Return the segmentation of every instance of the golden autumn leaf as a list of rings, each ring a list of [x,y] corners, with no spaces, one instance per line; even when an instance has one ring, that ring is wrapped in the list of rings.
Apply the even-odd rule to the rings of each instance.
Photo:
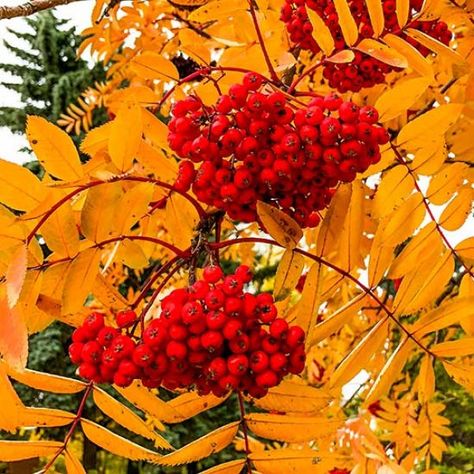
[[[325,54],[327,56],[331,55],[334,49],[334,40],[332,36],[331,32],[323,20],[315,11],[311,9],[307,9],[308,18],[312,26],[312,34],[313,38],[321,49]]]
[[[262,202],[263,201],[257,201],[257,213],[264,226],[266,231],[280,244],[286,248],[291,249],[295,247],[301,239],[304,234],[298,224],[290,217],[275,207]]]
[[[23,369],[26,365],[28,354],[28,335],[26,326],[16,308],[10,308],[7,302],[4,298],[0,298],[0,326],[2,329],[0,332],[0,356],[10,365]]]
[[[86,474],[86,472],[84,468],[74,454],[72,454],[70,450],[66,448],[64,452],[65,465],[67,474]]]
[[[199,216],[194,206],[183,196],[177,193],[172,193],[166,202],[165,214],[166,224],[171,238],[176,246],[182,250],[188,248],[191,244],[192,239],[194,235],[194,231],[199,221]]]
[[[142,447],[135,443],[114,433],[107,429],[89,420],[81,419],[81,426],[84,433],[89,440],[98,446],[118,456],[124,457],[128,459],[137,461],[144,460],[154,463],[159,462],[161,455],[158,453]]]
[[[375,37],[379,37],[382,33],[384,29],[385,23],[383,8],[381,0],[366,0],[366,3],[369,14],[371,24],[374,31]]]
[[[31,172],[25,168],[13,163],[0,159],[0,202],[14,209],[22,211],[29,211],[37,207],[47,196],[47,190],[37,177]]]
[[[93,395],[93,399],[97,407],[104,413],[120,425],[136,434],[137,434],[153,441],[155,446],[166,449],[172,449],[172,447],[166,439],[154,432],[147,424],[144,420],[143,420],[131,410],[104,391],[94,386]]]
[[[62,295],[62,314],[67,314],[79,311],[92,289],[94,282],[99,271],[101,253],[99,249],[95,248],[90,248],[83,251],[77,255],[68,269],[65,276],[64,287]]]
[[[190,463],[207,457],[212,454],[220,451],[229,445],[236,436],[240,422],[234,422],[223,426],[175,451],[162,457],[158,462],[161,465],[173,466]]]
[[[58,450],[62,448],[62,443],[53,441],[14,441],[0,440],[0,460],[6,462],[13,462],[28,459],[36,458],[40,456],[46,457],[54,455]]]
[[[173,63],[165,58],[161,55],[155,52],[150,51],[146,51],[136,57],[131,63],[131,67],[138,76],[147,79],[158,79],[166,81],[179,79],[179,75],[178,71]]]
[[[410,1],[408,0],[396,0],[396,13],[398,25],[402,28],[405,26],[408,20],[410,11]]]
[[[436,344],[430,347],[430,351],[436,355],[440,357],[461,357],[474,354],[474,337],[465,337],[457,340],[448,341]]]
[[[119,171],[127,171],[131,166],[140,146],[143,129],[141,108],[135,104],[124,104],[119,110],[115,118],[112,123],[109,136],[108,147],[109,154],[112,161]]]
[[[46,408],[26,407],[20,410],[18,420],[18,425],[28,427],[32,426],[39,427],[57,427],[69,425],[75,420],[75,414],[61,410]]]
[[[474,378],[472,368],[468,366],[468,367],[459,364],[455,364],[449,361],[445,361],[443,365],[447,373],[459,384],[466,388],[470,394],[474,394]]]
[[[336,53],[330,57],[326,59],[327,62],[338,63],[348,63],[352,62],[355,57],[354,51],[350,50],[343,50]]]
[[[213,467],[200,472],[200,474],[239,474],[242,470],[245,464],[245,459],[238,459],[236,460],[230,461]]]
[[[280,448],[280,449],[261,451],[251,454],[250,458],[258,470],[262,474],[297,474],[301,473],[316,474],[325,474],[335,466],[343,467],[348,462],[348,458],[331,453],[314,450],[307,448],[300,449]]]
[[[49,374],[28,369],[20,370],[13,367],[7,366],[8,375],[17,381],[23,384],[41,391],[64,394],[72,394],[82,392],[86,387],[86,383],[82,381],[69,378],[58,375]]]
[[[65,181],[73,181],[82,178],[83,172],[78,152],[72,140],[67,133],[55,125],[43,118],[38,116],[28,116],[26,133],[30,144],[36,156],[48,173],[55,177]]]
[[[449,231],[454,231],[461,227],[466,221],[471,212],[474,200],[474,193],[472,189],[468,187],[464,187],[459,190],[458,193],[443,211],[439,219],[439,224],[445,229]]]
[[[27,249],[25,245],[20,245],[12,256],[5,275],[6,281],[6,286],[8,302],[9,307],[13,308],[16,304],[20,295],[25,279],[27,267]]]
[[[284,253],[279,264],[276,274],[273,294],[276,301],[282,300],[288,296],[295,287],[302,272],[304,267],[304,257],[300,254],[294,252],[288,249]]]
[[[432,357],[426,355],[423,359],[421,364],[419,373],[417,381],[418,387],[418,397],[421,403],[427,403],[433,396],[435,392],[435,376],[433,366],[433,362]],[[429,350],[432,351],[432,348]]]
[[[339,25],[342,31],[343,36],[346,43],[351,46],[357,41],[359,34],[357,25],[352,14],[347,0],[335,0],[334,4],[338,17],[339,21]]]
[[[325,417],[301,416],[297,416],[273,414],[265,414],[256,413],[245,416],[249,429],[258,436],[268,439],[292,443],[298,443],[329,437],[334,434],[341,424],[341,421],[337,419],[329,419]]]
[[[409,65],[407,59],[395,49],[385,44],[373,39],[365,38],[360,41],[355,47],[358,50],[388,65],[399,68],[405,68]]]
[[[167,420],[168,423],[179,423],[183,421],[222,404],[228,397],[217,397],[213,394],[205,395],[200,395],[195,392],[190,392],[188,393],[184,393],[174,398],[167,403],[172,410],[175,417],[171,420]]]

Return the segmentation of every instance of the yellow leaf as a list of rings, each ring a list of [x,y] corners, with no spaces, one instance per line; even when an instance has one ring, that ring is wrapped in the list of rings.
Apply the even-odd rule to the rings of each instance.
[[[447,148],[443,136],[439,136],[431,142],[426,142],[424,146],[419,143],[412,146],[411,150],[415,156],[410,166],[416,173],[428,176],[433,175],[443,166],[447,156]]]
[[[458,296],[461,298],[469,297],[470,298],[474,297],[474,281],[468,273],[462,279],[459,287],[459,291]],[[461,321],[461,325],[466,334],[470,336],[474,336],[474,317],[469,319],[465,319]],[[474,238],[473,243],[474,245]]]
[[[452,276],[454,271],[454,260],[450,251],[445,251],[444,255],[438,257],[438,261],[431,265],[422,264],[404,277],[397,292],[393,305],[395,314],[399,315],[412,313],[435,301],[438,296],[440,295]]]
[[[445,230],[452,231],[459,229],[464,224],[471,213],[472,205],[474,198],[474,194],[472,189],[468,187],[465,187],[460,189],[457,195],[447,206],[442,213],[439,219],[439,223]]]
[[[421,364],[419,373],[417,381],[418,385],[418,398],[420,401],[420,403],[427,403],[433,397],[435,390],[435,374],[434,374],[432,357],[427,355],[423,359]]]
[[[114,227],[116,232],[120,235],[127,234],[130,229],[147,213],[149,204],[152,198],[154,190],[154,185],[151,183],[140,183],[134,186],[125,193],[117,203],[115,207]]]
[[[430,332],[437,331],[454,324],[458,324],[462,319],[472,317],[472,299],[467,297],[464,298],[458,298],[451,300],[432,310],[424,314],[418,321],[414,323],[411,329],[412,334],[419,338]]]
[[[65,426],[73,422],[75,415],[61,410],[46,408],[24,407],[19,413],[19,425],[25,427],[56,427]]]
[[[474,354],[474,337],[464,337],[457,340],[443,342],[430,347],[430,351],[436,355],[440,357],[461,357]]]
[[[112,123],[109,136],[108,149],[111,160],[120,171],[126,171],[130,169],[139,148],[141,142],[143,129],[142,120],[142,113],[140,107],[134,104],[123,104]]]
[[[392,384],[396,382],[400,373],[403,369],[408,358],[415,344],[411,339],[405,338],[399,344],[395,350],[391,355],[378,375],[370,389],[366,397],[365,402],[367,405],[379,399],[388,392]]]
[[[49,249],[53,251],[59,257],[73,257],[78,253],[79,247],[79,235],[71,205],[69,202],[59,207],[48,219],[41,228],[41,234],[45,241]]]
[[[311,267],[307,275],[300,300],[298,304],[296,316],[294,324],[299,325],[306,332],[306,345],[308,346],[312,338],[312,333],[314,329],[318,314],[320,301],[321,285],[321,278],[322,266],[319,262],[315,262]]]
[[[85,153],[92,157],[100,151],[107,150],[109,140],[113,122],[108,122],[105,124],[95,128],[88,132],[80,146],[80,150]]]
[[[93,398],[95,403],[100,410],[119,424],[130,431],[153,441],[155,446],[166,449],[173,449],[167,440],[153,431],[142,419],[131,410],[101,389],[95,386],[94,385]]]
[[[0,411],[0,429],[12,433],[16,431],[19,426],[19,412],[24,407],[22,402],[13,387],[7,375],[6,369],[8,368],[7,364],[3,361],[0,361],[0,397],[2,408]],[[0,456],[1,454],[1,448],[0,450]]]
[[[241,473],[242,469],[246,462],[245,459],[239,459],[230,461],[213,467],[200,472],[200,474],[237,474]]]
[[[175,409],[167,403],[162,400],[147,388],[142,385],[139,381],[135,381],[127,388],[114,387],[119,393],[137,408],[155,419],[155,423],[162,421],[166,423],[171,423],[176,419],[180,419],[182,415]],[[164,430],[164,427],[161,423],[160,429]]]
[[[380,183],[377,189],[373,203],[373,212],[378,217],[382,217],[388,215],[402,203],[411,193],[414,188],[413,180],[405,166],[399,165],[394,167],[384,174]]]
[[[166,403],[177,413],[179,412],[180,417],[166,422],[171,423],[180,423],[183,421],[193,417],[205,411],[222,404],[228,397],[216,397],[215,395],[211,394],[203,396],[199,395],[195,392],[188,392],[180,395]]]
[[[15,306],[21,293],[22,287],[25,280],[27,265],[27,250],[26,245],[22,245],[13,253],[5,275],[8,303],[11,308]]]
[[[343,226],[350,203],[352,188],[347,185],[341,185],[338,188],[334,196],[328,209],[325,214],[319,230],[316,246],[316,254],[320,256],[329,255],[333,250],[335,251],[339,242],[340,230]]]
[[[179,80],[179,74],[177,68],[172,62],[156,52],[150,51],[145,51],[131,61],[130,65],[132,70],[140,77],[146,79],[157,79],[165,81],[173,80],[175,81]]]
[[[331,453],[305,448],[299,449],[283,448],[281,449],[273,449],[251,453],[250,458],[260,474],[326,474],[336,466],[339,467],[349,466],[349,458]]]
[[[361,253],[361,249],[363,225],[365,214],[365,197],[363,185],[359,180],[349,185],[351,188],[351,198],[349,206],[346,213],[344,225],[342,229],[338,229],[339,234],[338,261],[341,267],[349,272],[356,267],[363,267],[363,261]]]
[[[433,78],[433,69],[430,63],[415,47],[398,36],[391,34],[386,34],[383,39],[385,43],[395,50],[405,58],[406,58],[409,67],[414,71],[423,76],[427,76],[429,78]]]
[[[310,22],[312,26],[312,34],[313,38],[326,56],[330,56],[333,51],[335,46],[333,37],[331,32],[321,17],[312,9],[308,8],[306,11]]]
[[[139,270],[145,268],[148,264],[148,259],[139,243],[130,239],[125,239],[120,242],[116,256],[117,260],[121,261],[122,263],[130,268]]]
[[[215,0],[206,3],[205,5],[193,11],[188,17],[189,20],[204,23],[208,22],[209,20],[224,19],[228,19],[233,13],[245,8],[248,5],[242,1],[228,0]]]
[[[376,107],[379,113],[379,121],[382,123],[386,122],[403,114],[412,106],[427,89],[430,83],[428,79],[424,77],[420,77],[398,82],[391,88],[388,88],[378,99],[375,104]]]
[[[304,234],[298,224],[289,216],[275,207],[258,200],[257,205],[257,210],[258,216],[266,230],[277,242],[286,248],[291,249],[295,247],[301,239]]]
[[[337,63],[349,63],[353,61],[355,57],[354,51],[350,50],[341,50],[325,60],[328,62]],[[307,10],[309,11],[307,12],[311,11],[313,10]]]
[[[459,384],[466,388],[471,395],[474,394],[474,372],[471,366],[463,366],[458,364],[454,364],[448,361],[442,363],[448,374]]]
[[[122,309],[128,305],[127,299],[123,297],[116,287],[115,287],[105,278],[100,274],[97,277],[92,291],[94,295],[105,307],[109,308],[114,311]]]
[[[1,298],[0,301],[0,355],[8,364],[22,369],[26,366],[28,354],[28,335],[26,325],[15,308],[9,308],[5,299]]]
[[[157,463],[162,457],[160,454],[142,447],[135,443],[118,435],[99,425],[89,420],[81,419],[81,426],[85,436],[93,443],[105,450],[111,453],[131,460],[138,461],[142,460]]]
[[[461,114],[464,104],[452,104],[442,105],[427,112],[413,120],[403,127],[397,138],[397,144],[409,149],[412,147],[423,147],[429,141],[437,141],[439,136],[441,136],[457,121]]]
[[[177,193],[172,193],[166,202],[165,215],[165,222],[170,237],[175,245],[182,250],[187,249],[191,244],[191,242],[195,234],[195,229],[199,221],[199,216],[194,206],[183,196]]]
[[[0,440],[0,460],[6,462],[12,462],[35,458],[42,456],[51,456],[57,453],[62,447],[64,443],[52,441],[12,441]]]
[[[143,132],[146,139],[150,141],[152,145],[161,149],[168,151],[169,150],[167,137],[168,137],[168,129],[165,123],[164,123],[157,117],[150,112],[145,109],[142,109],[142,118],[144,127]],[[175,168],[177,172],[177,166],[175,163]]]
[[[74,260],[68,269],[65,279],[64,287],[62,297],[62,314],[68,314],[78,312],[82,307],[93,286],[99,270],[101,255],[100,249],[90,248],[81,252]]]
[[[383,245],[394,247],[412,236],[422,223],[426,214],[426,209],[423,203],[422,197],[418,192],[409,197],[392,213],[388,217],[384,223],[384,229],[382,239]]]
[[[329,405],[332,398],[327,391],[309,386],[302,383],[296,383],[297,378],[295,381],[284,380],[276,387],[271,388],[266,396],[260,399],[254,399],[253,402],[257,406],[266,410],[271,411],[302,413],[309,413],[317,411]]]
[[[408,20],[410,11],[410,1],[408,0],[396,0],[396,12],[398,25],[402,28],[405,26]]]
[[[384,29],[384,24],[385,22],[383,9],[381,0],[365,0],[367,7],[372,27],[373,28],[375,37],[379,37],[382,33]]]
[[[421,31],[411,28],[407,28],[406,32],[410,37],[414,39],[427,48],[436,53],[444,57],[450,61],[454,63],[461,64],[465,62],[461,55],[453,50],[448,46],[429,35]]]
[[[77,458],[66,448],[64,452],[65,465],[67,474],[86,474],[86,472],[84,468]]]
[[[229,445],[236,436],[240,423],[241,422],[237,421],[228,424],[215,430],[172,453],[165,455],[158,461],[160,465],[174,466],[188,463],[200,460],[220,451]]]
[[[65,131],[41,117],[37,116],[28,116],[26,133],[30,144],[36,156],[48,173],[57,178],[67,181],[73,181],[82,178],[83,172],[78,152],[71,138]]]
[[[389,329],[389,323],[387,315],[371,328],[371,329],[360,341],[356,346],[342,361],[331,376],[330,383],[332,387],[341,387],[359,373],[362,368],[366,366],[370,360],[377,352],[384,343],[388,335]]]
[[[334,4],[338,17],[339,25],[342,31],[343,36],[346,43],[350,46],[357,42],[358,36],[358,28],[356,23],[353,17],[349,6],[347,0],[334,0]]]
[[[47,190],[35,175],[27,169],[16,164],[0,159],[0,202],[13,209],[23,211],[29,211],[37,207],[47,197]]]
[[[366,38],[360,41],[354,48],[386,64],[399,68],[405,68],[409,65],[407,59],[395,49],[374,39]]]
[[[304,257],[300,254],[296,253],[291,250],[286,249],[279,263],[275,278],[274,290],[273,292],[275,300],[279,301],[285,299],[294,289],[304,268]]]
[[[328,315],[321,323],[317,324],[312,334],[311,344],[315,344],[336,333],[346,324],[350,322],[351,320],[367,302],[365,293],[361,293],[332,314]]]
[[[109,238],[113,235],[113,230],[115,226],[115,215],[118,214],[118,204],[122,195],[122,191],[119,183],[106,183],[89,189],[83,207],[81,214],[81,232],[88,239],[95,242],[100,242]],[[122,215],[126,213],[121,209]]]
[[[87,384],[81,381],[61,376],[36,371],[28,369],[20,370],[13,367],[8,367],[7,370],[10,377],[23,384],[40,391],[65,394],[72,394],[80,392],[84,390]]]
[[[456,253],[464,260],[474,261],[474,237],[470,237],[466,239],[457,244],[455,248]]]
[[[379,221],[377,229],[371,246],[368,265],[368,277],[370,286],[375,286],[385,274],[388,268],[395,258],[394,249],[395,245],[385,245],[384,238],[385,230],[387,222],[390,222],[390,214]]]
[[[164,182],[171,183],[176,180],[178,168],[176,161],[171,157],[166,157],[163,152],[157,149],[142,139],[136,156],[138,161],[157,176]]]
[[[330,437],[335,434],[337,429],[341,426],[341,421],[337,419],[329,419],[326,417],[294,416],[275,414],[270,414],[254,413],[246,416],[247,423],[250,430],[258,436],[268,439],[273,440],[292,443],[300,443]]]

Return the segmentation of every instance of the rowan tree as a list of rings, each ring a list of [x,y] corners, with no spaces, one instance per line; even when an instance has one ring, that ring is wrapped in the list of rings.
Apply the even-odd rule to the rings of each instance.
[[[470,234],[453,246],[451,232],[468,226],[472,210],[472,71],[472,18],[468,6],[452,2],[372,0],[258,2],[230,0],[112,3],[98,0],[80,48],[108,65],[107,83],[99,90],[87,90],[56,124],[30,115],[25,132],[35,155],[47,172],[41,181],[22,167],[1,160],[2,329],[0,333],[1,427],[11,433],[25,426],[38,428],[29,441],[0,440],[0,459],[9,462],[39,456],[45,461],[41,473],[64,465],[68,473],[83,472],[73,442],[83,436],[107,452],[176,473],[174,466],[191,465],[205,473],[310,473],[435,472],[452,434],[437,381],[447,377],[472,393],[474,237]],[[27,369],[28,335],[41,331],[55,320],[75,327],[66,356],[77,369],[75,378]],[[224,405],[235,419],[182,446],[169,443],[179,424]],[[76,411],[24,406],[10,383],[13,379],[38,390],[82,396]],[[83,408],[92,401],[105,416],[128,431],[118,435],[102,419],[88,420]],[[97,105],[106,106],[110,121],[91,130],[88,118]],[[200,462],[233,445],[232,459],[205,469]],[[51,1],[0,12],[0,18],[51,6]],[[90,158],[83,164],[69,133],[87,131],[79,149]],[[68,426],[64,439],[53,439],[46,428]],[[349,401],[344,395],[348,382],[362,380]],[[139,274],[140,286],[125,283]]]

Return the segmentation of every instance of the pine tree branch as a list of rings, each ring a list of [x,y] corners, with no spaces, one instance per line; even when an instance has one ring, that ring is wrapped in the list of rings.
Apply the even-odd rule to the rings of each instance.
[[[53,8],[57,6],[64,5],[78,1],[82,0],[34,0],[15,6],[0,6],[0,19],[9,19],[17,17],[22,17],[29,16],[38,12],[46,10]]]

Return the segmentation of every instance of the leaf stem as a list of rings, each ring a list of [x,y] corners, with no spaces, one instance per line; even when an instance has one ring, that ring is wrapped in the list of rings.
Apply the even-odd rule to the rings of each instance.
[[[89,382],[87,386],[83,396],[81,400],[75,417],[64,439],[63,444],[40,472],[45,473],[51,468],[57,459],[64,451],[67,447],[68,443],[72,437],[76,428],[79,423],[83,413],[85,406],[87,400],[93,388],[93,382]]]
[[[295,89],[300,82],[306,77],[314,72],[318,68],[323,64],[323,61],[321,60],[313,66],[304,72],[298,77],[297,77],[289,87],[287,91],[289,94],[293,94],[294,91],[295,93]]]
[[[242,429],[244,437],[245,448],[246,456],[246,462],[247,470],[248,474],[252,474],[252,469],[251,462],[249,457],[250,453],[250,449],[248,435],[248,431],[247,424],[245,418],[246,413],[245,412],[245,407],[243,397],[240,389],[237,393],[238,397],[241,420]]]

